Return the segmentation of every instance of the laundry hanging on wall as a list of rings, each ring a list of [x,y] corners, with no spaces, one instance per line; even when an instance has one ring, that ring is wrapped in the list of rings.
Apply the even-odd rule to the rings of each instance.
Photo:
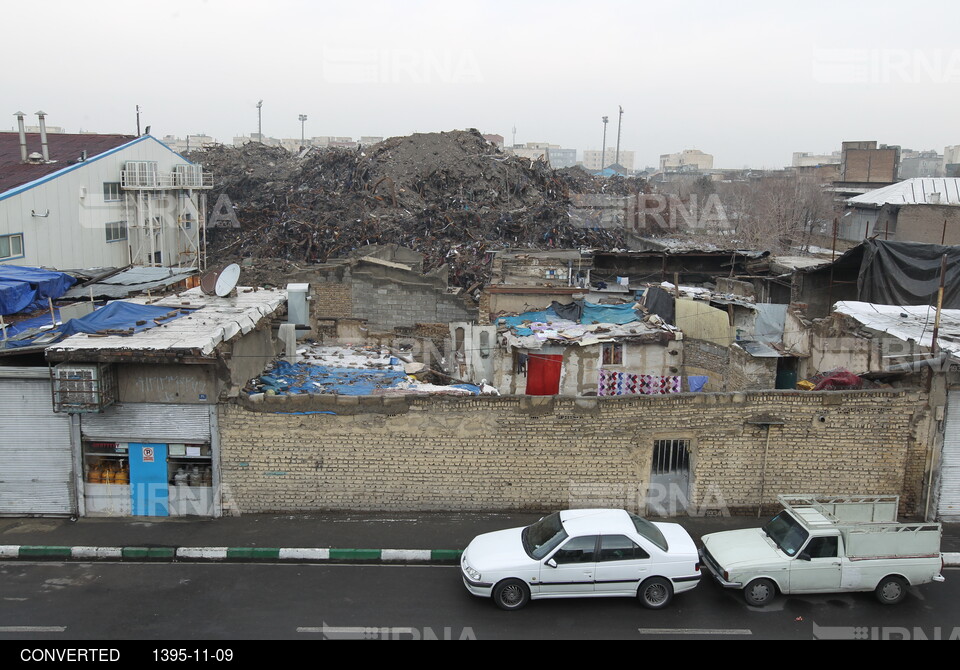
[[[633,395],[655,395],[675,393],[681,393],[682,376],[639,375],[600,369],[599,374],[597,396]]]

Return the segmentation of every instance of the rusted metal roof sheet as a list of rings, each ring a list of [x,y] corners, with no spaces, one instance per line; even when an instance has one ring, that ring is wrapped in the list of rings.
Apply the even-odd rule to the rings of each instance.
[[[87,161],[138,139],[134,136],[114,134],[79,134],[49,133],[47,136],[49,163],[21,163],[19,132],[0,132],[0,196],[13,189],[43,178],[62,170],[83,163],[82,157],[85,150]],[[41,142],[39,133],[26,133],[27,154],[41,153]]]

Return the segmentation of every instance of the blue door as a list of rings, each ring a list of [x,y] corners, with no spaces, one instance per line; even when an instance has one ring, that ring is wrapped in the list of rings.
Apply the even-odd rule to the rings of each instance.
[[[129,443],[130,482],[132,499],[132,515],[137,516],[168,516],[168,493],[167,444],[151,444]]]

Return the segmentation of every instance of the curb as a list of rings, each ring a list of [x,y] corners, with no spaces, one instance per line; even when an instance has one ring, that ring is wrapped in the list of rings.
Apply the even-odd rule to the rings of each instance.
[[[423,564],[455,564],[459,562],[462,550],[349,549],[345,548],[177,547],[100,547],[76,546],[0,545],[0,560],[105,561],[202,562],[260,561],[311,562],[400,563]]]
[[[0,545],[0,560],[15,560],[94,561],[99,560],[193,562],[267,561],[312,562],[402,563],[439,564],[457,564],[463,550],[354,549],[346,548],[177,547],[121,547]],[[944,567],[960,567],[960,552],[942,553]]]

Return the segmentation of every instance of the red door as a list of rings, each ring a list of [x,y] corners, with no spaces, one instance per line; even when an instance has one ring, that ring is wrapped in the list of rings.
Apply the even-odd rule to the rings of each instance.
[[[537,353],[530,353],[528,361],[526,394],[531,395],[543,396],[548,395],[557,395],[559,391],[562,355],[545,355]]]

